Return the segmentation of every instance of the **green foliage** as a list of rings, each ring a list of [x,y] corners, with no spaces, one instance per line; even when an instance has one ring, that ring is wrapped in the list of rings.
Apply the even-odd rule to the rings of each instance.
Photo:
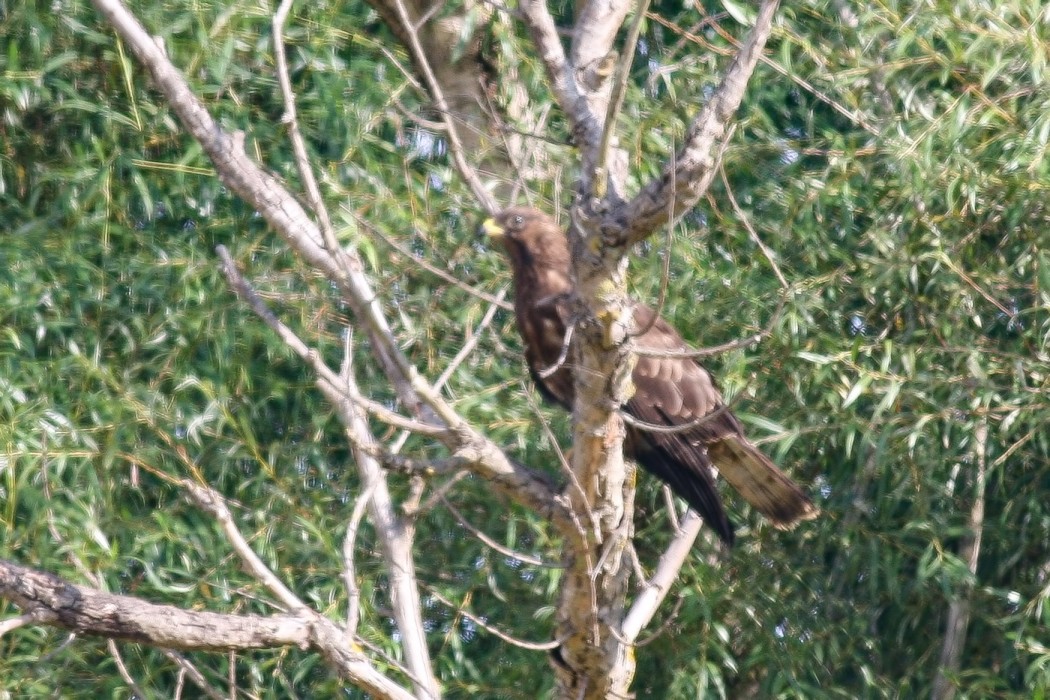
[[[1047,585],[1050,470],[1050,295],[1047,44],[1045,7],[1030,1],[954,2],[851,5],[816,1],[787,7],[741,111],[741,123],[710,197],[674,233],[666,315],[698,346],[722,343],[772,325],[761,344],[707,360],[756,437],[817,495],[825,516],[788,534],[774,531],[733,501],[742,543],[714,566],[702,544],[676,586],[681,605],[665,631],[637,651],[639,697],[921,697],[929,695],[951,601],[968,596],[972,616],[957,682],[964,697],[1038,697],[1050,688]],[[270,613],[269,595],[240,570],[216,526],[164,479],[200,474],[238,504],[235,516],[259,553],[302,596],[336,619],[345,614],[340,545],[358,485],[340,429],[303,366],[227,291],[212,249],[224,243],[285,320],[337,365],[349,313],[214,176],[211,167],[147,84],[146,75],[85,3],[70,0],[52,8],[0,3],[0,222],[0,556],[149,600],[202,609]],[[473,240],[474,207],[451,173],[441,140],[403,116],[423,102],[392,61],[403,62],[366,6],[298,6],[287,39],[301,122],[343,239],[363,253],[411,360],[432,379],[446,368],[488,305],[420,268],[359,221],[464,282],[495,292],[508,282],[501,260]],[[509,646],[427,593],[435,592],[523,639],[549,639],[558,570],[522,564],[479,543],[447,508],[438,504],[419,518],[417,557],[436,669],[449,697],[535,697],[550,684],[546,655]],[[136,8],[224,126],[245,130],[250,151],[291,184],[297,183],[273,74],[268,15],[250,7],[201,2]],[[705,17],[672,2],[654,5],[620,127],[636,187],[657,172],[718,80],[742,3],[708,2]],[[502,311],[445,389],[459,411],[525,462],[558,474],[557,456],[532,407],[512,318]],[[0,692],[17,697],[127,695],[104,642],[25,626],[0,638]],[[552,561],[559,551],[545,523],[494,498],[485,485],[466,478],[447,495],[461,516],[508,547]],[[316,656],[290,649],[237,657],[237,685],[259,696],[329,696],[343,691]],[[396,660],[382,569],[367,525],[358,540],[364,638]],[[491,56],[542,102],[541,71],[519,25],[500,18],[484,31]],[[658,488],[642,477],[636,540],[642,563],[651,565],[670,535]],[[122,643],[123,660],[146,693],[171,696],[179,668],[160,652]],[[632,279],[639,298],[656,299],[665,246],[657,233],[634,262]],[[962,558],[980,463],[986,470],[984,522],[976,576]],[[552,176],[534,194],[549,203],[571,188],[571,151],[547,145]],[[355,370],[370,396],[393,400],[365,346],[357,348]],[[194,653],[190,658],[218,688],[227,682],[229,657]],[[746,224],[768,245],[790,288],[784,291]],[[541,408],[563,448],[569,419]],[[554,113],[546,135],[565,142],[565,126]],[[439,455],[434,446],[413,438],[406,451]]]

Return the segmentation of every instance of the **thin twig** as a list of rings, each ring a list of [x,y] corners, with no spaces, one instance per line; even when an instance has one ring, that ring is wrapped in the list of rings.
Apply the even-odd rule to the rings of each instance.
[[[684,597],[680,595],[676,598],[674,607],[667,617],[653,633],[646,637],[632,644],[636,647],[643,647],[655,641],[670,628],[670,625],[674,622],[684,603]]]
[[[647,422],[636,418],[625,411],[620,412],[621,418],[628,424],[646,432],[668,434],[686,432],[720,416],[730,410],[731,405],[737,401],[743,392],[739,392],[731,401],[730,404],[725,404],[691,422],[670,426]]]
[[[680,532],[681,526],[678,515],[674,494],[668,485],[663,484],[661,488],[662,495],[665,505],[665,509],[672,526],[673,531],[676,533]]]
[[[560,369],[563,365],[567,358],[576,323],[570,323],[567,326],[559,356],[554,363],[547,367],[536,371],[537,376],[541,379],[547,379]]]
[[[604,199],[608,191],[608,167],[611,145],[619,115],[622,108],[635,52],[643,22],[651,0],[640,0],[634,19],[624,42],[624,50],[620,57],[615,76],[599,143],[595,168],[594,193],[600,199]]]
[[[494,317],[496,312],[502,305],[507,290],[503,289],[499,292],[490,305],[485,315],[477,327],[468,333],[463,346],[436,381],[433,388],[435,392],[440,392],[457,368],[473,351],[480,341],[484,329],[488,327]],[[398,454],[413,431],[405,429],[389,447],[391,453]]]
[[[507,291],[504,287],[494,298],[482,319],[474,329],[468,332],[463,346],[435,382],[435,391],[440,391],[458,367],[473,351],[477,346],[485,329],[489,326],[498,310],[503,307]]]
[[[496,295],[490,294],[465,283],[449,273],[433,265],[424,259],[414,254],[397,241],[389,237],[377,227],[357,216],[355,212],[351,212],[355,219],[373,235],[411,260],[418,266],[463,291],[482,300],[498,305],[503,310],[512,311],[514,306],[504,300],[506,290],[502,290]]]
[[[524,563],[547,568],[565,568],[562,564],[548,562],[537,557],[513,550],[500,544],[472,525],[443,495],[440,500],[453,516],[456,521],[484,544],[507,557],[520,561]]]
[[[138,698],[145,698],[149,697],[129,672],[115,641],[112,639],[106,639],[106,645],[107,649],[114,661],[120,676],[125,683]]]
[[[404,3],[400,0],[393,0],[393,5],[403,29],[416,64],[422,73],[432,100],[446,125],[449,151],[458,170],[471,189],[475,197],[487,213],[493,214],[497,211],[498,206],[477,172],[468,162],[455,125],[449,115],[449,109],[440,84],[435,75],[425,52],[419,40],[418,33],[410,18]]]
[[[709,26],[736,49],[741,45],[736,39],[722,28],[718,21],[725,15],[714,15],[702,21],[691,30],[687,30],[679,25],[655,12],[647,12],[647,18],[679,34],[679,44],[687,40],[700,46],[707,51],[723,55],[731,55],[731,50],[719,48],[705,39],[699,30]],[[879,130],[865,120],[858,111],[854,111],[817,89],[814,85],[798,75],[797,71],[787,69],[774,60],[763,55],[758,59],[782,76],[787,78],[844,117],[851,122],[859,126],[872,135],[879,135]],[[678,48],[673,47],[667,59],[669,61]],[[797,40],[796,36],[791,38]]]
[[[254,551],[237,526],[223,496],[211,487],[197,483],[189,479],[183,479],[179,482],[192,502],[216,519],[233,549],[237,553],[246,569],[279,600],[290,613],[306,609],[305,605],[270,569]]]
[[[569,118],[574,121],[583,116],[578,110],[587,110],[580,97],[575,78],[569,67],[566,55],[556,25],[545,0],[520,0],[518,8],[529,31],[533,42],[545,66],[550,84],[558,104]],[[590,129],[596,129],[597,124],[592,124]],[[573,125],[577,128],[583,127],[579,124]]]
[[[703,358],[750,346],[759,342],[771,334],[785,307],[788,299],[788,295],[783,295],[777,307],[766,326],[759,332],[746,337],[714,346],[693,350],[659,350],[636,346],[633,350],[636,355],[663,358]]]
[[[440,436],[447,432],[444,427],[414,420],[401,415],[359,394],[350,394],[346,384],[323,360],[317,352],[311,348],[274,314],[255,290],[240,273],[229,252],[223,245],[215,248],[223,264],[223,271],[230,285],[264,323],[274,331],[282,341],[314,370],[318,382],[341,397],[350,401],[389,425],[429,436]]]
[[[277,67],[277,77],[284,102],[285,110],[282,121],[288,124],[290,137],[296,164],[306,192],[307,200],[318,221],[320,231],[326,248],[342,262],[346,262],[341,254],[341,247],[336,239],[329,214],[321,196],[319,187],[309,160],[304,139],[299,128],[294,93],[291,85],[283,36],[284,26],[291,9],[294,0],[283,0],[272,20],[273,41]]]
[[[228,700],[236,700],[237,695],[236,676],[236,653],[233,649],[228,652],[227,669],[227,681],[229,689]]]
[[[457,483],[467,476],[469,472],[462,470],[453,475],[433,491],[430,496],[413,510],[406,514],[416,517],[433,509]]]
[[[751,223],[749,218],[739,205],[734,195],[725,173],[723,165],[719,162],[719,173],[729,200],[733,209],[747,230],[752,240],[760,249],[772,268],[783,289],[788,290],[790,286],[776,261],[773,253],[763,241]]]
[[[427,591],[438,601],[460,614],[481,628],[514,646],[529,650],[546,651],[558,648],[562,643],[559,639],[546,642],[532,642],[519,639],[502,631],[445,598],[432,587],[426,586]]]
[[[181,654],[169,649],[160,650],[167,658],[178,666],[180,670],[180,674],[184,674],[206,695],[212,700],[225,700],[224,696],[208,683],[206,679],[200,671],[187,659]]]

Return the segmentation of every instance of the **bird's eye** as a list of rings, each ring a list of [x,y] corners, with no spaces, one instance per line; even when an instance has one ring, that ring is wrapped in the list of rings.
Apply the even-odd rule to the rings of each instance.
[[[518,215],[516,217],[515,215],[513,222],[515,226],[520,226],[524,223],[524,219],[522,216]]]

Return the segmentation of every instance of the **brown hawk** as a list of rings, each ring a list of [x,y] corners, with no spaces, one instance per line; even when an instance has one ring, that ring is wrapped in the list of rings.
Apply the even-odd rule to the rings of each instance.
[[[710,469],[711,465],[756,509],[782,530],[817,516],[818,511],[806,494],[744,435],[741,423],[729,409],[709,372],[695,360],[683,355],[691,350],[679,334],[647,305],[634,305],[634,326],[646,331],[634,341],[639,354],[632,375],[635,392],[622,408],[635,419],[626,425],[625,454],[668,485],[706,520],[727,544],[734,542],[733,528],[722,505]],[[548,215],[530,208],[511,208],[484,222],[482,232],[503,242],[513,271],[515,320],[525,345],[526,360],[538,387],[548,397],[571,411],[574,395],[572,352],[565,353],[566,334],[571,320],[572,283],[569,251],[565,235]],[[648,351],[661,351],[660,355],[644,354]]]

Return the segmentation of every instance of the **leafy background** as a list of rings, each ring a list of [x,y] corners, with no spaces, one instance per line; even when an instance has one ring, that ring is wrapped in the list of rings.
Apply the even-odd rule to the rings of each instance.
[[[742,533],[732,553],[699,544],[656,624],[678,613],[637,655],[639,697],[928,697],[952,600],[971,600],[971,620],[957,683],[963,697],[1042,698],[1050,687],[1050,430],[1050,226],[1048,16],[1037,0],[851,3],[810,0],[781,8],[779,25],[749,90],[721,180],[665,244],[659,234],[638,252],[631,279],[639,298],[656,299],[664,255],[672,255],[666,316],[698,347],[724,342],[773,325],[761,344],[708,359],[756,438],[813,492],[826,515],[789,534],[773,531],[727,493]],[[236,517],[258,551],[295,590],[329,615],[343,615],[340,541],[358,486],[341,431],[301,365],[233,298],[218,270],[214,246],[226,244],[284,319],[337,363],[351,319],[331,288],[285,251],[259,218],[227,192],[132,59],[85,1],[57,0],[49,4],[0,2],[0,468],[0,555],[86,583],[85,570],[109,590],[196,609],[271,612],[267,594],[238,568],[215,525],[160,477],[198,471],[237,503]],[[442,139],[406,117],[426,104],[400,71],[407,59],[371,9],[356,2],[299,4],[287,38],[301,121],[343,240],[363,253],[410,358],[431,378],[442,373],[488,305],[420,267],[383,237],[470,284],[494,293],[509,283],[500,257],[473,237],[478,210],[450,168]],[[449,697],[533,698],[551,686],[545,655],[504,644],[431,594],[436,593],[524,639],[549,639],[559,570],[517,562],[484,546],[440,503],[419,517],[417,557],[436,669]],[[249,152],[294,186],[296,181],[273,72],[269,8],[257,4],[171,1],[134,7],[225,127],[245,130]],[[675,2],[656,2],[645,27],[620,134],[638,184],[654,174],[718,79],[746,6],[707,1],[702,15]],[[511,316],[502,310],[445,389],[460,411],[528,463],[558,472],[556,453],[536,414]],[[26,626],[0,639],[0,693],[8,697],[128,696],[104,642]],[[220,688],[232,669],[240,690],[254,696],[353,696],[310,654],[289,649],[238,656],[196,653],[189,658]],[[552,561],[559,550],[545,523],[466,478],[448,496],[459,514],[509,547]],[[365,604],[362,632],[375,651],[397,658],[380,562],[366,526],[358,556]],[[549,99],[519,24],[502,14],[483,31],[495,68],[510,66],[535,100]],[[530,183],[551,211],[565,211],[574,166],[563,123],[553,116],[544,133],[547,176]],[[636,543],[642,563],[653,564],[671,529],[658,486],[642,477]],[[125,643],[120,647],[133,678],[150,694],[173,695],[179,668],[160,652]],[[976,575],[962,556],[983,464],[985,509]],[[357,378],[374,397],[393,399],[359,338]],[[790,287],[783,290],[747,225],[769,246]],[[568,418],[544,407],[540,412],[565,447]],[[411,439],[406,450],[430,455],[432,446]]]

